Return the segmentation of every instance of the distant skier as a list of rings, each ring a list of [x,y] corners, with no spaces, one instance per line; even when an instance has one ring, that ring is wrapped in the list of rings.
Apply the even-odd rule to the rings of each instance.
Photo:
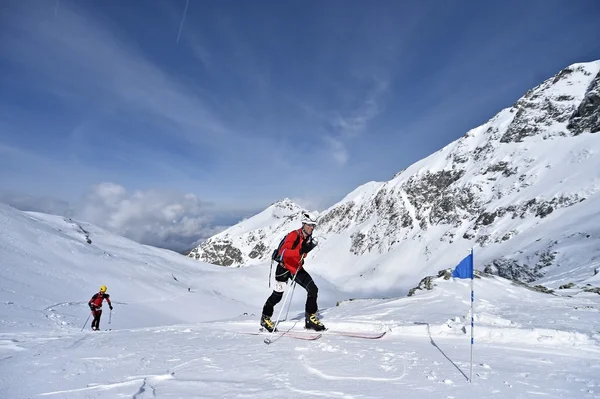
[[[310,275],[303,267],[304,261],[304,257],[317,245],[311,236],[316,225],[316,217],[309,213],[303,213],[302,227],[287,234],[282,245],[278,253],[278,257],[282,260],[278,263],[275,274],[275,286],[272,293],[264,305],[261,318],[260,325],[270,332],[274,331],[275,325],[271,318],[274,311],[274,306],[281,301],[287,281],[296,275],[295,282],[307,291],[307,298],[305,306],[305,328],[321,331],[326,329],[324,325],[318,320],[316,314],[318,310],[317,300],[318,288]]]
[[[102,313],[102,306],[103,300],[106,300],[111,311],[113,308],[111,302],[109,298],[109,294],[106,293],[107,287],[103,285],[100,288],[98,293],[94,294],[88,303],[94,318],[91,324],[92,330],[99,330],[99,326],[100,320]]]

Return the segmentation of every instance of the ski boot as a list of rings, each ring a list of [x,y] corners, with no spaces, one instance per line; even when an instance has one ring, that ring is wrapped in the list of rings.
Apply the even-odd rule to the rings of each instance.
[[[311,329],[317,331],[322,331],[326,330],[326,328],[318,319],[316,315],[317,314],[308,314],[308,312],[305,316],[305,328],[307,329]]]
[[[261,317],[260,325],[264,328],[269,332],[277,331],[277,328],[276,330],[275,325],[270,318],[270,317],[263,314]]]

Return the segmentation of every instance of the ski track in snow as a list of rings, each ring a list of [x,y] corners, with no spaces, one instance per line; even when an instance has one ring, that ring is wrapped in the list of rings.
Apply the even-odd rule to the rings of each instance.
[[[363,376],[336,376],[328,374],[324,371],[311,366],[305,358],[302,355],[299,359],[301,360],[305,368],[308,372],[317,376],[325,380],[335,380],[342,381],[346,380],[359,381],[386,382],[392,382],[402,380],[406,375],[406,370],[398,377],[389,378],[385,377]]]
[[[476,346],[475,382],[471,385],[467,384],[469,339],[430,335],[424,331],[421,336],[391,332],[377,341],[329,335],[313,342],[305,342],[286,337],[268,347],[262,343],[263,336],[244,336],[236,333],[242,328],[258,328],[257,320],[153,328],[94,333],[90,332],[55,335],[29,335],[16,342],[6,339],[0,334],[0,342],[8,343],[20,349],[2,360],[13,377],[21,374],[35,381],[47,381],[48,389],[38,386],[22,393],[32,396],[71,398],[103,397],[160,398],[193,397],[195,391],[208,398],[259,397],[272,394],[280,397],[395,398],[398,393],[408,391],[425,398],[450,397],[509,397],[516,387],[520,395],[530,396],[595,398],[600,391],[600,380],[596,376],[600,368],[600,352],[594,347],[570,348],[562,343],[557,346],[510,346],[485,343]],[[364,328],[364,324],[356,324],[354,329]],[[13,387],[11,394],[20,392]],[[0,351],[8,350],[1,344]],[[568,383],[569,389],[561,388]]]

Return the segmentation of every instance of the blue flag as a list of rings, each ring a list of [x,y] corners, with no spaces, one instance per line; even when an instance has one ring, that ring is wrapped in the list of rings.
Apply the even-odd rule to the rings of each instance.
[[[452,273],[452,277],[461,278],[461,279],[468,278],[473,278],[473,250],[472,252],[460,262],[455,268]]]

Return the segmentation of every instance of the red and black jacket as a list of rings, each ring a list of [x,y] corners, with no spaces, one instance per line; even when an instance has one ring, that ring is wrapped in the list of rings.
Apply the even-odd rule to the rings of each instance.
[[[88,303],[91,309],[93,307],[92,311],[93,310],[101,310],[103,301],[105,299],[111,308],[112,306],[111,302],[109,298],[109,294],[99,292],[95,294],[94,294]]]

